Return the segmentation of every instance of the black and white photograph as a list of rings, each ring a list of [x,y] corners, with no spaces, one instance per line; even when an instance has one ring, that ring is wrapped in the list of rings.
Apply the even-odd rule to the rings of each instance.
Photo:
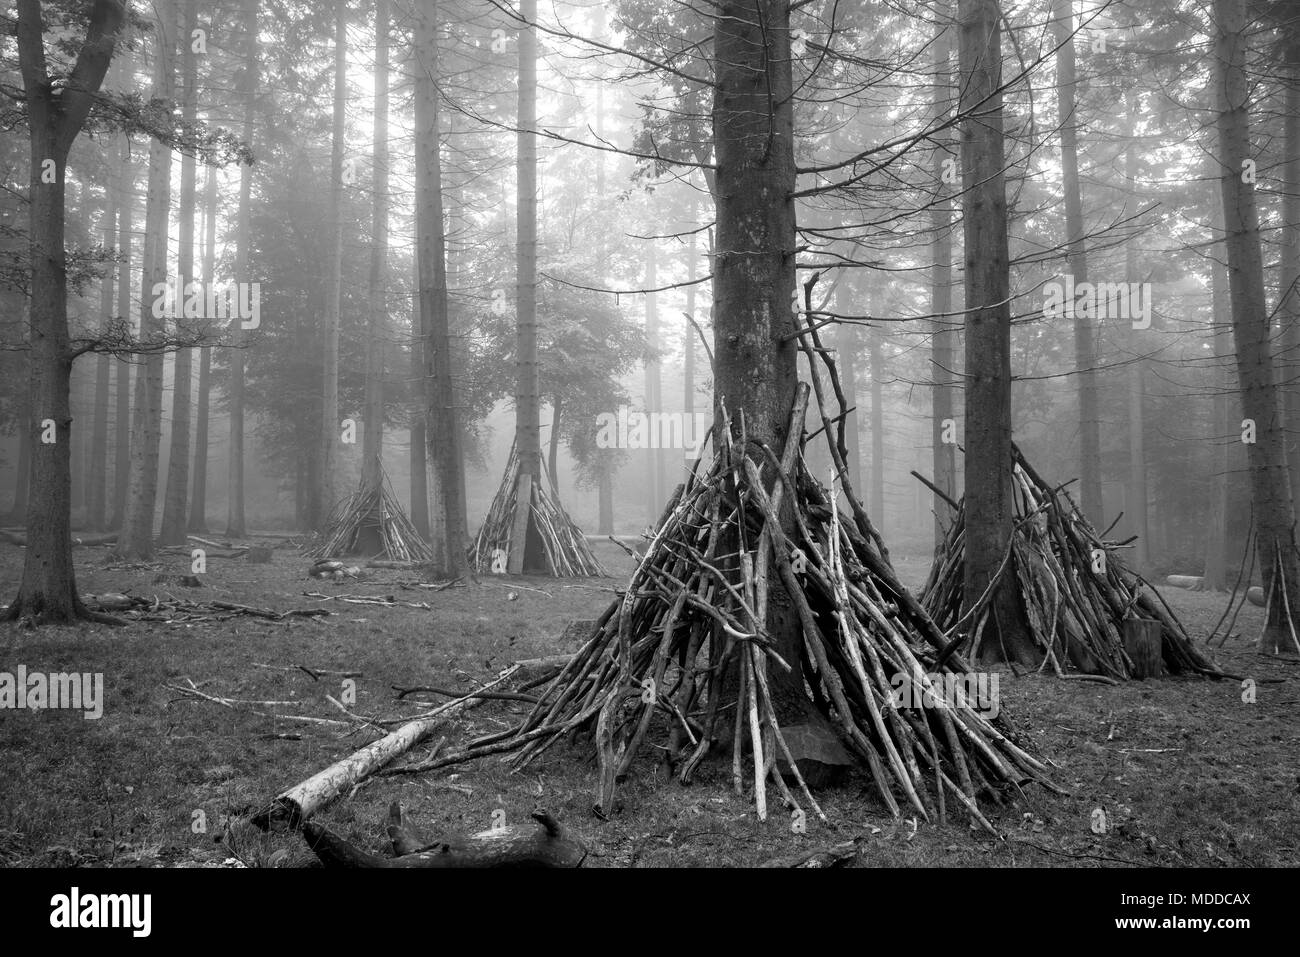
[[[1267,0],[0,0],[0,877],[41,890],[25,924],[143,939],[177,916],[159,895],[192,885],[249,905],[269,889],[412,887],[403,910],[454,909],[449,870],[749,871],[725,905],[715,884],[644,891],[760,925],[809,870],[834,870],[846,895],[886,868],[876,901],[926,929],[948,911],[1041,900],[1053,874],[1095,882],[1059,935],[1091,928],[1114,940],[1182,929],[1230,947],[1261,926],[1253,874],[1300,864],[1300,2]],[[440,871],[365,885],[336,868]],[[910,875],[940,867],[1006,873],[992,878]]]

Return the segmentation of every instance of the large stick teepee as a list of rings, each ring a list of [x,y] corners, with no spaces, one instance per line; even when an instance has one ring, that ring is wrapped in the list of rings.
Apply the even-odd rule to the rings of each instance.
[[[1171,673],[1221,674],[1218,668],[1198,649],[1173,611],[1146,580],[1123,564],[1116,551],[1118,544],[1104,541],[1062,487],[1051,486],[1033,469],[1019,449],[1013,445],[1015,528],[995,586],[1013,587],[1018,590],[1034,642],[1043,654],[1043,663],[1059,675],[1070,667],[1119,680],[1133,677],[1135,666],[1125,646],[1125,623],[1142,620],[1158,623],[1164,669]],[[957,514],[935,559],[921,600],[938,625],[954,635],[954,645],[978,658],[989,621],[992,587],[968,608],[964,589],[965,503],[952,503]]]
[[[563,738],[590,733],[600,769],[596,808],[606,813],[613,809],[616,786],[650,742],[677,757],[678,777],[687,783],[709,751],[731,745],[733,785],[743,793],[749,781],[759,818],[767,815],[769,783],[788,807],[822,815],[786,739],[774,690],[773,669],[790,670],[768,629],[768,593],[778,578],[798,612],[803,693],[871,778],[884,804],[897,816],[905,805],[924,819],[944,818],[946,806],[959,807],[992,832],[977,802],[1033,780],[1051,786],[1043,763],[1025,749],[996,703],[965,695],[959,680],[969,669],[959,654],[935,668],[946,638],[898,580],[869,522],[855,501],[851,520],[841,518],[835,496],[810,476],[800,453],[808,386],[799,385],[782,456],[742,435],[734,441],[723,409],[723,442],[706,471],[695,471],[674,494],[624,593],[601,615],[589,640],[545,690],[527,718],[508,730],[477,739],[462,750],[412,769],[431,769],[497,753],[511,753],[516,767],[526,766]],[[781,521],[783,507],[794,521]]]
[[[561,505],[556,491],[545,480],[537,481],[521,470],[517,449],[513,444],[503,479],[469,553],[472,568],[478,573],[515,574],[534,572],[559,577],[602,577],[608,574],[592,552],[585,536]],[[517,506],[521,498],[527,498],[531,504],[523,511]]]

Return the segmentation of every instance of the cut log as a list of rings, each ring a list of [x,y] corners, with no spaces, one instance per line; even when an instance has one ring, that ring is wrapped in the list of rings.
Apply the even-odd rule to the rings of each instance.
[[[325,866],[364,868],[575,868],[582,864],[588,853],[587,848],[544,810],[532,813],[533,824],[499,827],[467,836],[449,836],[433,843],[420,844],[418,835],[402,823],[400,806],[390,810],[389,834],[395,848],[409,852],[393,858],[384,858],[358,849],[317,823],[309,821],[303,827],[304,838]],[[398,834],[394,838],[394,815]]]
[[[268,805],[253,818],[253,823],[262,830],[296,828],[345,790],[367,777],[413,747],[427,736],[452,713],[465,707],[475,699],[464,696],[437,708],[403,725],[391,733],[276,796]],[[500,683],[516,673],[517,669],[512,666],[479,691]]]
[[[1150,677],[1160,677],[1162,673],[1162,662],[1161,657],[1163,624],[1158,620],[1129,618],[1124,623],[1124,644],[1125,650],[1132,663],[1131,677],[1142,679]]]
[[[1200,576],[1180,575],[1168,575],[1166,578],[1166,583],[1171,586],[1195,591],[1203,590],[1204,586],[1204,578]]]
[[[428,847],[431,843],[415,827],[405,820],[400,802],[394,801],[390,806],[388,822],[386,828],[394,857],[417,853]]]

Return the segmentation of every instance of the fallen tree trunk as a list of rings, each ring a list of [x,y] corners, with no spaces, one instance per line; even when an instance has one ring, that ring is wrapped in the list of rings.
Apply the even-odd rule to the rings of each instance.
[[[79,536],[73,536],[71,542],[73,546],[95,546],[115,544],[118,536],[114,533],[110,534]],[[25,547],[27,543],[27,535],[23,532],[12,532],[0,530],[0,539],[15,545]]]
[[[442,840],[426,843],[402,821],[400,805],[395,803],[390,810],[389,834],[395,851],[401,856],[386,858],[360,850],[317,823],[309,821],[303,827],[304,836],[310,848],[326,866],[360,868],[576,868],[582,864],[588,853],[584,845],[545,811],[530,814],[535,824],[499,827],[467,836],[450,836]]]
[[[413,747],[426,737],[453,712],[462,708],[476,699],[467,696],[455,700],[417,717],[396,730],[278,795],[253,818],[253,823],[262,830],[296,828],[300,826],[318,810],[336,798],[339,793],[367,777]],[[518,670],[512,666],[479,691],[492,687],[506,680]]]

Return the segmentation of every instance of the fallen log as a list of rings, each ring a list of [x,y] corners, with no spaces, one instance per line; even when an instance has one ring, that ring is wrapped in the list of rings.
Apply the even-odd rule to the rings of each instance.
[[[1168,575],[1166,578],[1166,583],[1171,586],[1196,591],[1204,590],[1204,578],[1200,576],[1182,575]]]
[[[96,535],[72,536],[71,543],[74,547],[81,546],[98,546],[115,544],[117,540],[117,533]],[[0,530],[0,539],[15,545],[25,547],[27,543],[27,535],[23,532],[11,532]]]
[[[453,712],[459,710],[475,699],[465,696],[418,716],[387,735],[276,796],[253,819],[253,823],[261,830],[296,828],[345,790],[364,779],[413,747],[426,737]],[[516,672],[512,666],[478,691],[486,690],[506,680]]]
[[[849,841],[833,844],[767,860],[758,866],[765,869],[820,868],[845,867],[863,853],[866,841],[864,837],[860,836]]]
[[[536,824],[502,826],[466,836],[457,835],[421,845],[417,836],[402,824],[400,806],[395,805],[390,811],[389,833],[395,847],[408,852],[393,858],[386,858],[360,850],[315,822],[308,821],[302,829],[309,847],[326,866],[361,868],[576,868],[582,864],[588,853],[584,845],[544,810],[529,815]],[[397,819],[395,838],[393,819],[395,815]]]
[[[524,674],[540,672],[555,668],[562,668],[573,658],[573,654],[561,654],[520,660],[515,663],[520,672]]]

